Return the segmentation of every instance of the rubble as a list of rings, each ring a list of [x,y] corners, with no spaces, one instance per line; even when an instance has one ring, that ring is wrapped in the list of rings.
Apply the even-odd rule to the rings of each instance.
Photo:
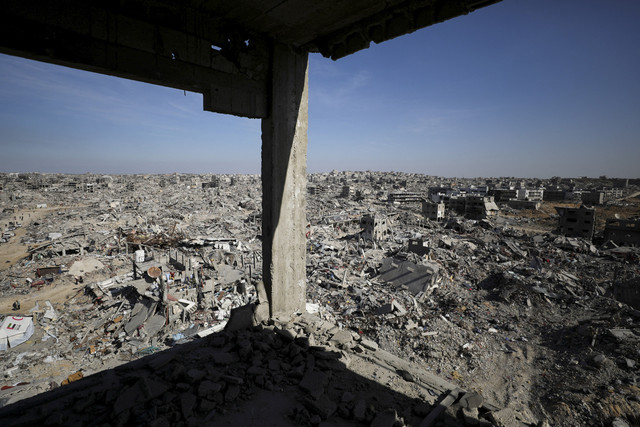
[[[255,402],[278,401],[271,414],[284,425],[317,425],[323,422],[384,425],[610,425],[616,420],[633,425],[640,422],[640,389],[638,385],[640,332],[637,302],[638,248],[555,234],[553,221],[531,220],[545,214],[545,204],[535,213],[504,212],[481,220],[448,213],[442,222],[423,220],[420,205],[386,202],[397,181],[390,174],[359,181],[360,190],[337,198],[330,191],[343,192],[342,182],[329,174],[312,177],[325,191],[308,197],[307,312],[269,321],[261,291],[261,254],[258,180],[251,177],[204,190],[187,178],[182,185],[157,177],[131,179],[135,186],[151,187],[154,197],[139,196],[136,191],[117,190],[69,195],[34,193],[11,211],[27,215],[6,244],[28,245],[23,256],[0,272],[3,315],[33,318],[33,336],[0,352],[5,390],[0,391],[0,419],[14,409],[9,405],[52,388],[61,401],[48,415],[22,414],[19,423],[63,423],[95,407],[98,420],[114,416],[117,423],[230,421],[239,410],[262,422],[268,412]],[[412,194],[421,192],[419,175],[413,184]],[[47,207],[29,209],[36,202]],[[153,187],[163,179],[166,187]]]

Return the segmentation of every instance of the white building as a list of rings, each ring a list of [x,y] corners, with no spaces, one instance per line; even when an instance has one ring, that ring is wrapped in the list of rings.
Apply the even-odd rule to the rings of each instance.
[[[535,189],[519,188],[517,191],[517,200],[539,201],[543,201],[543,195],[544,189]]]

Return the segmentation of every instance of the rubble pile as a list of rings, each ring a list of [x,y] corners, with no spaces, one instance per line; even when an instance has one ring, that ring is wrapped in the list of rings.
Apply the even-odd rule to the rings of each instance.
[[[58,389],[43,399],[29,401],[39,409],[25,412],[19,403],[0,413],[0,421],[5,425],[60,425],[70,423],[105,425],[175,425],[183,423],[234,425],[238,422],[273,426],[288,425],[317,425],[324,422],[333,425],[430,425],[437,417],[441,425],[505,425],[504,420],[516,420],[517,414],[499,409],[485,403],[481,395],[458,388],[378,348],[375,343],[312,315],[306,314],[259,324],[251,330],[225,331],[90,377],[79,383]]]
[[[34,334],[0,352],[0,366],[4,373],[0,401],[9,415],[19,413],[21,399],[54,389],[55,403],[20,418],[16,425],[83,423],[90,413],[103,423],[170,425],[185,423],[274,421],[273,425],[545,425],[640,425],[640,313],[638,305],[639,248],[556,234],[544,213],[520,217],[512,207],[509,213],[476,220],[450,213],[443,221],[424,221],[417,206],[387,202],[398,181],[382,179],[358,183],[360,191],[336,197],[342,186],[315,179],[314,193],[307,198],[307,311],[286,319],[266,319],[261,283],[260,207],[258,181],[252,176],[207,189],[151,177],[134,180],[134,188],[85,193],[73,199],[63,192],[45,198],[40,192],[26,192],[7,216],[13,223],[10,238],[2,245],[22,245],[24,257],[3,267],[0,277],[2,315],[32,318]],[[366,232],[364,220],[381,226],[379,232]],[[28,208],[34,201],[47,204],[46,211]]]
[[[375,341],[382,348],[408,360],[414,361],[461,386],[481,392],[499,405],[531,416],[530,420],[548,420],[554,425],[607,425],[614,418],[622,416],[632,425],[640,422],[640,412],[637,363],[640,353],[636,344],[640,337],[639,314],[631,298],[623,299],[616,296],[637,292],[639,270],[636,257],[639,249],[627,246],[620,252],[613,245],[598,247],[585,239],[561,236],[534,224],[527,217],[522,223],[515,217],[500,217],[474,221],[452,216],[443,222],[411,223],[405,211],[398,213],[400,208],[372,201],[371,208],[395,221],[389,240],[367,243],[341,228],[330,236],[323,225],[321,237],[312,232],[307,264],[309,297],[328,318]],[[320,224],[335,215],[311,198],[310,221]],[[409,239],[419,239],[428,248],[422,256],[409,251]],[[416,266],[432,269],[438,265],[438,273],[421,279],[416,276]],[[611,340],[608,331],[622,329],[628,342]],[[348,213],[349,199],[337,199],[332,206]],[[592,325],[591,334],[585,338],[583,325]],[[566,386],[573,383],[590,384],[585,388]],[[402,265],[408,262],[413,264],[407,269]],[[414,286],[403,286],[403,280]]]

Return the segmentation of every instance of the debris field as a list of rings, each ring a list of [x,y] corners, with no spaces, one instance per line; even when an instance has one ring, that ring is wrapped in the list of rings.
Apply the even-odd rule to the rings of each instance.
[[[337,197],[331,186],[307,196],[307,311],[270,319],[262,287],[259,176],[235,176],[217,180],[217,186],[200,186],[195,180],[210,181],[212,177],[168,176],[124,177],[96,192],[25,190],[3,203],[1,222],[6,242],[0,244],[0,308],[1,424],[176,425],[180,424],[343,425],[407,426],[414,425],[590,425],[640,425],[640,309],[637,296],[640,285],[637,247],[558,235],[551,215],[504,208],[498,215],[483,219],[469,219],[451,212],[441,221],[424,220],[419,206],[388,203],[384,196],[395,183],[392,174],[387,188],[373,185],[357,197]],[[361,219],[369,214],[386,219],[384,238],[366,239]],[[621,213],[639,209],[637,196],[617,205]]]

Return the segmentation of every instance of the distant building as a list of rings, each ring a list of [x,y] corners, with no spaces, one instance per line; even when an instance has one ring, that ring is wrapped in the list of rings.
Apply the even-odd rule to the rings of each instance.
[[[444,202],[446,209],[457,213],[461,215],[464,215],[466,211],[466,198],[462,196],[453,196],[444,199]]]
[[[604,239],[605,241],[609,240],[618,245],[623,245],[640,246],[640,219],[629,220],[619,219],[608,219],[605,226],[604,233]]]
[[[517,200],[539,201],[543,201],[543,197],[544,189],[535,189],[521,188],[517,190]]]
[[[217,188],[220,186],[220,182],[219,178],[214,176],[215,177],[212,177],[211,181],[207,182],[202,182],[201,185],[203,190],[210,188]]]
[[[500,211],[494,200],[494,196],[486,196],[466,195],[468,196],[450,197],[445,203],[447,208],[472,219],[482,219],[494,216]]]
[[[605,200],[605,193],[602,191],[592,191],[588,192],[582,192],[582,202],[589,205],[600,205],[604,204]]]
[[[407,192],[401,191],[403,192],[393,192],[389,193],[388,198],[388,202],[391,203],[405,204],[410,203],[420,203],[423,197],[420,193],[412,192]]]
[[[361,218],[362,236],[365,240],[381,241],[386,239],[390,233],[390,229],[388,219],[381,215],[366,214]]]
[[[445,207],[444,203],[440,202],[441,203],[435,203],[428,200],[422,199],[422,213],[426,219],[435,220],[439,220],[444,218],[445,211]]]
[[[489,191],[489,195],[494,197],[495,202],[505,202],[510,199],[514,199],[517,198],[517,189],[493,189]]]
[[[544,193],[543,194],[543,200],[546,201],[563,201],[565,198],[565,191],[560,189],[545,189]]]
[[[612,200],[624,197],[625,193],[624,189],[622,188],[613,188],[605,190],[605,197],[606,201]]]
[[[500,211],[494,200],[494,197],[490,196],[468,196],[464,198],[466,200],[465,215],[473,219],[482,219],[494,216]]]
[[[583,205],[579,208],[565,207],[557,207],[555,208],[559,216],[559,233],[569,237],[581,237],[590,240],[593,238],[595,227],[595,209]]]
[[[321,185],[309,184],[307,187],[307,191],[309,195],[325,195],[327,190],[325,186]]]
[[[348,185],[344,185],[342,188],[340,195],[340,197],[344,198],[348,198],[352,196],[354,194],[354,190],[353,187]]]

